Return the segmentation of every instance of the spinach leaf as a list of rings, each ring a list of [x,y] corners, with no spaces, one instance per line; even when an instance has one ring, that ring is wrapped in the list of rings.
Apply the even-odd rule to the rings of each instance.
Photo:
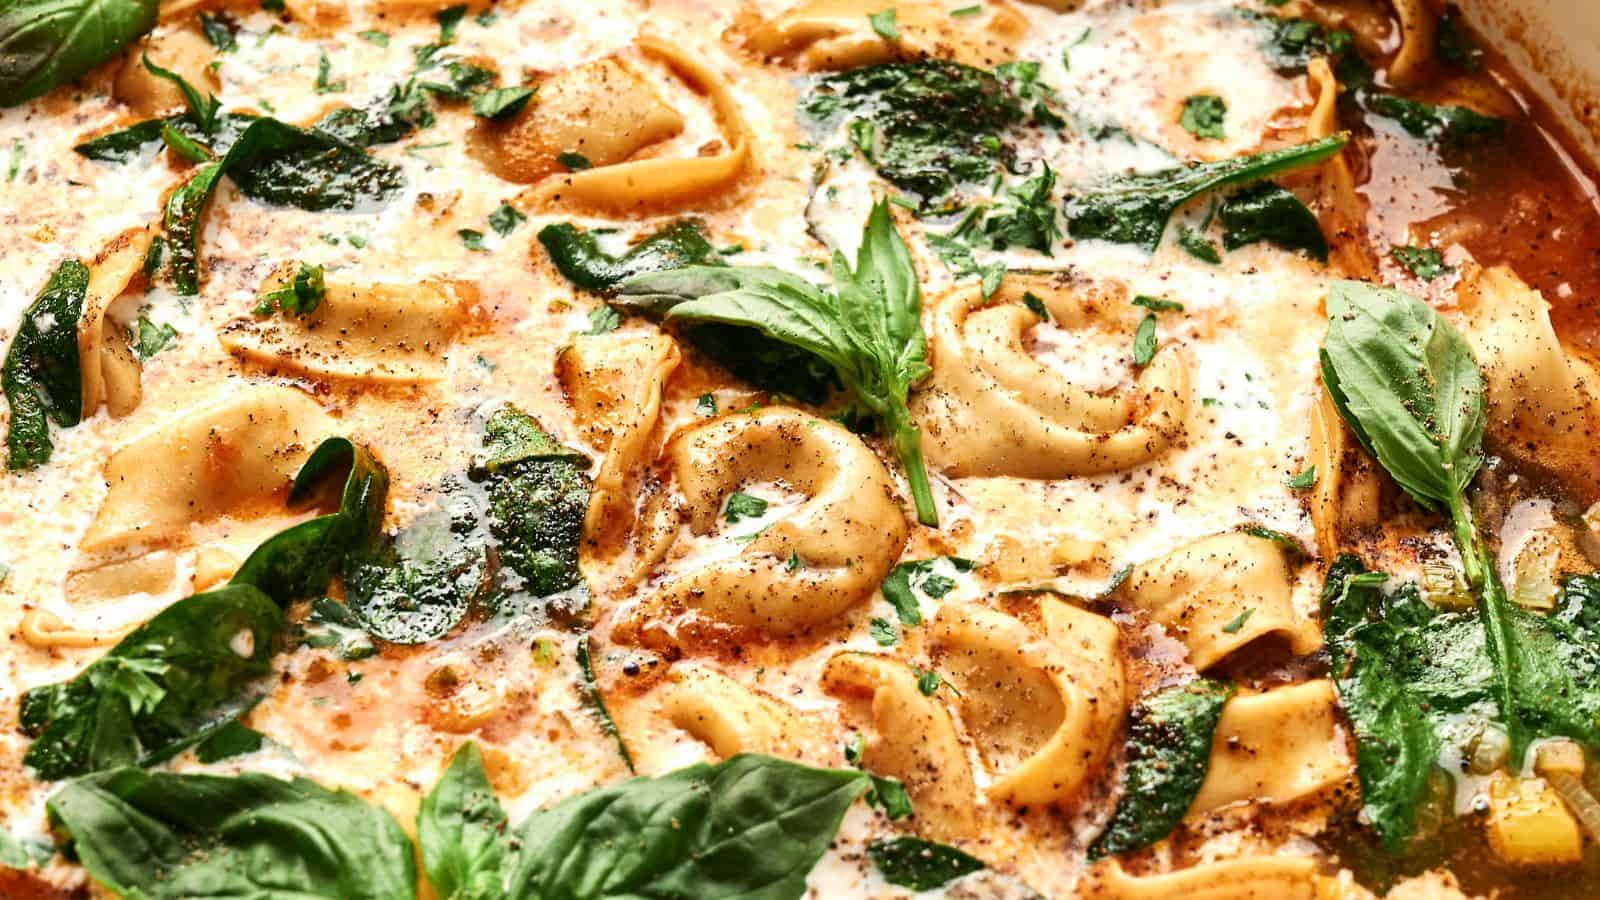
[[[1165,689],[1136,703],[1130,712],[1128,731],[1128,757],[1119,804],[1105,828],[1089,849],[1090,860],[1146,847],[1166,837],[1184,817],[1206,777],[1213,736],[1225,704],[1235,690],[1231,683],[1204,678]]]
[[[608,897],[694,897],[703,900],[797,900],[805,894],[807,874],[828,848],[848,807],[870,786],[870,777],[859,771],[818,769],[766,756],[740,754],[718,764],[689,766],[658,778],[641,777],[584,792],[530,817],[520,828],[522,847],[505,896],[517,900],[575,900]]]
[[[203,740],[235,720],[261,697],[249,687],[267,674],[284,616],[277,605],[262,592],[246,584],[232,584],[173,604],[133,632],[71,680],[32,689],[24,695],[19,716],[24,731],[35,739],[23,760],[43,779],[51,780],[127,765],[150,765],[166,759]]]
[[[580,677],[579,687],[601,730],[615,741],[619,754],[630,772],[636,772],[634,760],[605,702],[594,673],[592,662],[590,636],[584,635],[578,642],[576,658],[579,665]]]
[[[822,405],[840,385],[837,376],[827,363],[807,352],[770,338],[750,328],[718,323],[703,323],[684,330],[690,343],[699,351],[728,370],[732,375],[761,389],[814,405]]]
[[[89,280],[89,269],[76,259],[59,264],[36,301],[27,308],[0,370],[0,383],[11,411],[7,434],[8,468],[17,471],[47,463],[54,451],[49,431],[49,419],[66,428],[78,424],[82,414],[81,362],[79,357],[78,328]]]
[[[877,202],[868,218],[854,269],[837,250],[833,259],[833,291],[825,291],[798,277],[775,269],[697,266],[633,278],[621,287],[622,303],[669,309],[668,321],[710,321],[746,327],[810,353],[832,367],[856,402],[872,412],[906,471],[920,523],[936,526],[938,517],[921,451],[921,434],[906,405],[909,386],[928,375],[925,340],[920,324],[920,289],[910,255],[893,226],[886,201]]]
[[[983,862],[951,846],[910,836],[902,836],[886,840],[875,840],[868,845],[867,854],[887,883],[917,891],[927,891],[939,888],[957,879],[986,868]]]
[[[338,900],[401,900],[415,897],[416,870],[411,841],[389,813],[346,791],[330,791],[306,779],[285,781],[252,772],[234,777],[189,774],[149,774],[136,769],[122,768],[70,781],[46,802],[51,821],[69,837],[76,855],[95,879],[117,895],[161,900],[254,897],[334,898]]]
[[[378,531],[384,515],[388,473],[366,448],[341,437],[325,439],[308,457],[293,481],[288,500],[291,506],[308,500],[338,473],[345,473],[336,511],[289,527],[260,544],[241,565],[230,583],[256,586],[283,607],[297,600],[322,591],[333,576],[345,568],[349,554],[368,543]]]
[[[197,294],[199,285],[199,238],[203,214],[222,176],[228,174],[248,197],[314,211],[337,208],[352,209],[364,201],[377,202],[386,199],[404,183],[400,169],[367,155],[361,148],[324,132],[304,130],[267,117],[252,120],[219,160],[204,165],[168,198],[163,220],[171,247],[173,280],[180,294]]]
[[[1437,20],[1435,51],[1438,58],[1446,64],[1471,71],[1479,69],[1483,52],[1476,44],[1458,8],[1452,3]]]
[[[1221,257],[1216,247],[1199,232],[1187,227],[1182,227],[1179,232],[1178,243],[1190,256],[1201,261],[1214,265],[1220,264]]]
[[[568,223],[557,223],[546,226],[538,233],[538,238],[559,272],[580,289],[603,294],[613,293],[621,283],[634,276],[698,265],[718,265],[721,259],[706,237],[698,220],[687,219],[674,222],[653,233],[620,255],[613,256],[602,251],[593,234]]]
[[[865,123],[874,137],[871,162],[884,179],[929,201],[945,196],[959,184],[984,181],[1013,156],[999,135],[1024,121],[1023,107],[1010,88],[992,73],[953,62],[931,60],[866,66],[820,77],[800,101],[800,114],[816,128],[834,130],[847,119]]]
[[[1363,812],[1391,853],[1403,850],[1417,829],[1420,810],[1439,801],[1437,762],[1444,741],[1464,746],[1472,734],[1463,734],[1463,713],[1494,714],[1494,673],[1485,651],[1483,628],[1473,615],[1435,610],[1423,601],[1413,584],[1386,595],[1382,588],[1387,576],[1367,571],[1357,558],[1344,554],[1330,568],[1322,595],[1325,636],[1340,700],[1357,737],[1357,772],[1362,788]]]
[[[584,457],[557,444],[534,420],[512,407],[504,407],[489,418],[483,452],[473,469],[474,482],[451,477],[441,485],[441,499],[402,530],[374,541],[353,556],[346,579],[348,609],[367,631],[388,643],[420,644],[446,634],[474,610],[516,612],[539,600],[560,618],[571,618],[583,610],[582,596],[556,597],[582,584],[576,556],[590,487]]]
[[[387,94],[360,108],[346,107],[331,111],[313,125],[313,129],[355,146],[368,147],[395,142],[418,129],[431,126],[436,119],[424,92],[414,78],[404,83],[392,86]]]
[[[1224,229],[1223,244],[1230,251],[1257,241],[1267,241],[1289,250],[1304,250],[1319,261],[1326,261],[1328,252],[1327,244],[1315,215],[1291,192],[1272,182],[1261,182],[1232,195],[1220,206],[1219,215]]]
[[[1182,203],[1199,194],[1226,185],[1257,181],[1284,171],[1320,162],[1340,151],[1349,138],[1343,133],[1308,143],[1250,155],[1139,174],[1110,176],[1078,186],[1070,192],[1065,207],[1069,233],[1076,238],[1099,238],[1115,242],[1136,244],[1153,251],[1158,245],[1170,214]]]
[[[507,834],[507,816],[493,791],[476,744],[469,741],[459,748],[433,790],[420,802],[416,831],[427,878],[440,900],[494,900],[502,896],[506,865],[512,856]]]
[[[127,163],[151,153],[160,146],[162,131],[167,119],[149,119],[123,129],[114,131],[75,145],[74,151],[87,158],[102,162],[117,164]]]
[[[1484,115],[1464,106],[1448,105],[1434,105],[1393,95],[1373,92],[1364,92],[1359,96],[1365,107],[1373,114],[1396,121],[1409,135],[1457,149],[1497,137],[1502,134],[1506,126],[1505,120]]]
[[[0,107],[19,104],[75,79],[117,55],[123,47],[156,25],[158,0],[11,0],[0,6]]]
[[[257,752],[263,745],[266,739],[262,734],[233,720],[212,733],[195,747],[196,757],[202,763],[208,764],[232,757]]]

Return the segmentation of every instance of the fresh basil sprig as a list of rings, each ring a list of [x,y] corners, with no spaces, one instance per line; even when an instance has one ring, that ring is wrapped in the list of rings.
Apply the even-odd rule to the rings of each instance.
[[[125,767],[65,783],[45,804],[52,823],[70,838],[74,852],[92,876],[118,896],[151,900],[197,900],[201,898],[270,897],[339,900],[410,900],[416,895],[416,867],[413,844],[391,814],[345,790],[331,791],[303,778],[287,781],[254,772],[232,777],[196,774],[149,773]]]
[[[819,769],[763,755],[741,754],[715,764],[696,764],[659,777],[639,777],[589,790],[536,813],[515,829],[505,827],[505,814],[493,793],[476,747],[469,743],[459,750],[441,780],[420,806],[417,828],[428,880],[445,900],[504,898],[515,900],[574,900],[603,897],[694,897],[698,900],[796,900],[805,894],[807,875],[829,846],[848,807],[871,786],[871,776],[858,770]]]
[[[695,266],[632,278],[621,286],[619,304],[664,311],[668,321],[717,322],[751,328],[768,337],[809,352],[832,367],[855,401],[875,415],[908,476],[919,522],[936,527],[938,516],[921,451],[921,433],[906,404],[910,386],[928,375],[925,338],[920,325],[920,286],[909,252],[893,226],[887,202],[880,200],[871,210],[854,267],[836,250],[832,261],[833,289],[827,290],[797,276],[772,268]]]
[[[73,80],[114,57],[124,46],[156,26],[159,0],[6,0],[0,3],[0,106],[17,105]]]
[[[1495,571],[1494,559],[1478,530],[1466,492],[1484,460],[1481,446],[1487,417],[1484,379],[1463,337],[1424,302],[1398,291],[1345,280],[1333,284],[1328,299],[1329,331],[1322,350],[1322,378],[1344,421],[1400,487],[1423,507],[1448,514],[1467,582],[1475,595],[1491,696],[1509,740],[1511,759],[1518,762],[1533,739],[1561,735],[1600,746],[1600,693],[1584,686],[1600,669],[1600,652],[1592,636],[1550,617],[1512,607]]]

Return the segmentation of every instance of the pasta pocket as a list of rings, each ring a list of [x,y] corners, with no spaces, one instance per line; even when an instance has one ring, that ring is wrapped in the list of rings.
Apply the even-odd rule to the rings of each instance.
[[[436,381],[444,376],[445,356],[456,335],[468,321],[470,307],[477,302],[476,286],[460,282],[358,283],[327,279],[324,296],[312,311],[299,316],[289,313],[243,316],[220,328],[219,339],[225,349],[239,357],[279,371],[372,384],[411,384]],[[283,267],[262,285],[262,294],[287,285],[294,274],[293,267]]]
[[[961,717],[994,779],[986,790],[991,799],[1023,806],[1070,803],[1086,780],[1105,761],[1127,703],[1117,627],[1107,618],[1084,611],[1052,596],[1043,596],[1038,604],[1042,638],[1038,638],[1019,620],[977,605],[946,605],[932,622],[932,639],[941,651],[939,673],[955,687]]]
[[[776,16],[743,29],[747,47],[766,58],[790,60],[808,71],[838,70],[902,59],[942,58],[985,69],[1015,59],[1017,46],[1029,28],[1026,18],[1005,2],[985,3],[982,11],[968,17],[951,17],[948,5],[934,2],[893,2],[889,0],[806,0]],[[868,17],[893,9],[897,39],[890,40],[877,31]]]
[[[709,746],[718,757],[725,759],[740,753],[759,753],[789,758],[798,757],[809,728],[804,718],[786,704],[749,688],[706,666],[679,663],[671,669],[661,703],[662,711],[673,724]]]
[[[954,289],[934,301],[929,332],[933,377],[913,397],[913,411],[925,431],[928,460],[951,476],[1008,476],[1049,479],[1116,471],[1145,463],[1160,455],[1182,435],[1190,404],[1190,362],[1181,344],[1166,341],[1137,375],[1130,390],[1086,388],[1029,352],[1030,331],[1042,324],[1040,315],[1024,301],[1031,296],[1047,308],[1053,327],[1072,332],[1095,332],[1120,347],[1130,347],[1143,311],[1117,299],[1045,276],[1009,276],[988,301],[976,284]]]
[[[901,780],[911,798],[919,832],[939,841],[954,842],[976,836],[978,824],[976,781],[966,751],[944,702],[919,690],[917,674],[906,664],[883,655],[849,652],[832,656],[823,672],[822,685],[825,691],[840,698],[869,700],[873,731],[861,746],[860,763],[872,772]]]
[[[1354,764],[1340,729],[1332,682],[1324,679],[1230,699],[1224,707],[1214,735],[1207,775],[1188,812],[1192,818],[1240,802],[1283,804],[1313,795],[1346,781]]]
[[[602,561],[619,548],[632,522],[636,483],[651,451],[651,439],[659,418],[664,384],[681,362],[681,354],[673,338],[660,334],[646,337],[607,334],[577,337],[557,358],[557,376],[573,408],[576,422],[586,442],[602,454],[586,514],[582,550],[586,558]]]
[[[665,451],[666,465],[682,503],[661,506],[658,514],[686,525],[693,535],[708,535],[723,515],[724,500],[745,484],[772,483],[801,496],[798,505],[741,544],[735,554],[716,557],[681,576],[669,576],[662,585],[618,617],[617,638],[669,644],[688,631],[710,635],[750,632],[783,637],[827,623],[869,595],[885,577],[904,545],[908,529],[891,480],[881,461],[859,438],[835,423],[786,407],[768,407],[751,414],[730,416],[695,427],[675,437]],[[673,540],[680,531],[657,526],[653,530]]]
[[[1314,623],[1298,621],[1292,601],[1293,578],[1283,550],[1273,541],[1242,533],[1229,533],[1200,540],[1168,555],[1136,568],[1115,595],[1129,606],[1141,610],[1187,646],[1189,663],[1202,672],[1249,644],[1269,635],[1282,636],[1297,655],[1312,652],[1322,644]]]
[[[1592,490],[1600,484],[1600,460],[1593,452],[1600,429],[1600,376],[1588,360],[1564,347],[1550,323],[1549,307],[1540,294],[1505,267],[1475,268],[1465,274],[1457,290],[1457,303],[1467,318],[1464,333],[1485,373],[1488,395],[1487,437],[1500,451],[1522,462],[1552,471],[1564,479]]]
[[[1348,530],[1372,526],[1380,521],[1386,488],[1375,462],[1344,423],[1330,394],[1319,381],[1318,396],[1311,409],[1310,459],[1315,478],[1310,497],[1311,514],[1319,555],[1330,560],[1345,543]]]
[[[113,327],[108,329],[106,313],[136,279],[142,278],[145,259],[154,235],[150,227],[126,230],[107,245],[92,264],[78,331],[82,407],[82,416],[87,417],[103,404],[114,417],[125,416],[137,406],[142,396],[141,368],[126,340]]]
[[[639,67],[617,57],[588,63],[546,78],[523,110],[505,122],[490,121],[480,125],[475,145],[489,169],[506,180],[535,185],[523,198],[534,207],[572,206],[617,211],[673,207],[710,198],[733,185],[745,169],[749,155],[749,131],[727,78],[695,56],[666,41],[641,36],[635,44],[641,56],[661,63],[695,92],[706,97],[721,133],[719,139],[701,147],[696,155],[641,156],[684,131],[685,118],[664,100]]]
[[[197,527],[223,519],[241,519],[280,506],[294,475],[311,448],[334,431],[334,421],[309,395],[290,387],[274,385],[249,388],[165,424],[113,453],[105,465],[106,496],[81,543],[82,549],[93,553],[129,545],[162,546],[191,543]]]

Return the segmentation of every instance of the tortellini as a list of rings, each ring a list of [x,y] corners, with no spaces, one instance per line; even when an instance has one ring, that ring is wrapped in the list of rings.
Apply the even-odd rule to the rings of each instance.
[[[1029,27],[1026,18],[1004,2],[985,3],[982,11],[971,17],[951,17],[948,4],[919,0],[912,2],[885,0],[803,0],[799,4],[770,19],[746,29],[746,44],[755,52],[770,58],[792,59],[808,71],[837,70],[907,58],[935,57],[986,68],[1015,59],[1017,46]],[[873,28],[868,16],[891,9],[895,11],[898,40],[887,40]]]
[[[557,356],[557,373],[585,441],[603,454],[585,517],[583,552],[586,560],[600,558],[621,545],[632,520],[633,490],[651,449],[651,438],[659,418],[664,385],[682,359],[675,340],[665,335],[644,336],[610,334],[578,337]]]
[[[104,470],[108,493],[79,545],[84,557],[65,578],[66,598],[78,615],[114,600],[144,595],[157,600],[181,587],[186,592],[202,591],[229,578],[254,545],[292,519],[282,506],[293,476],[313,446],[334,431],[334,420],[308,395],[286,386],[254,387],[162,425],[113,453]],[[143,602],[109,613],[93,612],[94,628],[84,628],[42,607],[29,610],[20,625],[24,639],[36,646],[93,646],[113,642],[155,609]]]
[[[524,196],[534,207],[568,206],[627,211],[645,208],[670,208],[708,199],[733,185],[744,171],[750,154],[749,130],[727,78],[700,59],[663,40],[643,36],[636,41],[637,51],[666,65],[693,90],[707,97],[722,136],[695,155],[638,157],[684,130],[684,118],[664,101],[640,72],[616,57],[589,63],[545,79],[526,107],[506,123],[485,123],[477,141],[485,162],[497,175],[512,181],[535,184]],[[583,157],[589,167],[574,170],[560,159],[571,152]]]
[[[673,724],[709,746],[718,757],[727,758],[740,753],[757,753],[792,758],[798,755],[808,730],[806,721],[786,704],[745,687],[732,679],[704,666],[679,663],[669,673],[670,682],[662,695],[662,711]]]
[[[931,637],[940,650],[938,672],[954,686],[960,716],[994,778],[986,790],[992,799],[1021,806],[1067,804],[1106,758],[1127,704],[1117,627],[1109,620],[1047,595],[1038,606],[1042,637],[1037,639],[1022,621],[977,605],[946,605],[933,619]]]
[[[129,229],[105,247],[90,267],[90,275],[78,329],[82,414],[87,417],[103,404],[114,417],[122,417],[138,406],[142,394],[140,365],[120,333],[108,333],[106,314],[135,278],[141,276],[145,259],[154,233],[148,228]]]
[[[1467,320],[1464,331],[1487,381],[1489,422],[1485,433],[1492,447],[1522,462],[1538,466],[1589,489],[1600,484],[1600,458],[1594,451],[1600,432],[1600,375],[1586,359],[1565,349],[1552,328],[1548,307],[1541,295],[1504,267],[1468,271],[1457,290],[1457,301]]]
[[[322,301],[311,312],[301,315],[286,313],[238,317],[219,330],[222,346],[235,355],[276,370],[375,384],[403,384],[438,381],[444,376],[445,353],[468,319],[469,308],[478,299],[475,286],[459,282],[357,283],[328,279]],[[282,269],[261,286],[264,292],[283,286],[293,274],[292,269]]]
[[[1042,320],[1023,300],[1029,294],[1041,300],[1056,327],[1073,331],[1099,331],[1119,346],[1130,347],[1142,312],[1119,298],[1046,276],[1007,276],[992,299],[986,300],[977,285],[956,288],[935,301],[930,324],[932,379],[914,395],[913,410],[925,432],[928,459],[948,475],[1053,478],[1109,472],[1140,465],[1162,454],[1183,432],[1190,404],[1190,361],[1181,343],[1165,341],[1128,389],[1091,390],[1078,385],[1028,352],[1028,333]]]
[[[823,688],[835,697],[869,699],[873,729],[862,745],[860,763],[870,771],[901,780],[911,798],[919,832],[939,841],[954,842],[974,836],[978,826],[975,777],[955,724],[943,702],[918,690],[917,676],[908,665],[880,654],[840,653],[829,660],[823,675]]]
[[[1315,624],[1298,620],[1292,602],[1293,578],[1283,550],[1272,541],[1240,532],[1213,536],[1188,545],[1168,555],[1137,567],[1116,594],[1129,605],[1142,610],[1186,645],[1190,664],[1202,672],[1246,645],[1268,635],[1282,635],[1295,653],[1309,653],[1321,645]]]
[[[1351,772],[1352,760],[1340,729],[1332,681],[1319,680],[1230,699],[1223,709],[1215,731],[1207,775],[1189,810],[1192,817],[1241,802],[1285,804],[1345,782]]]
[[[1099,871],[1086,897],[1108,900],[1318,900],[1318,864],[1314,858],[1301,856],[1250,856],[1199,865],[1163,874],[1142,876],[1128,875],[1115,860]]]
[[[85,551],[96,552],[135,544],[156,547],[193,542],[196,527],[222,519],[244,519],[281,505],[294,475],[312,447],[335,430],[333,420],[308,394],[285,386],[254,387],[170,421],[113,453],[106,464],[104,478],[110,490],[80,544]]]
[[[701,631],[711,636],[748,631],[783,636],[825,624],[870,594],[886,575],[906,540],[907,524],[885,466],[859,438],[837,424],[788,407],[768,407],[758,411],[714,420],[677,435],[665,450],[666,463],[683,504],[663,507],[660,514],[685,523],[696,536],[709,534],[722,514],[724,498],[749,483],[776,483],[803,496],[803,502],[748,541],[733,555],[716,558],[682,575],[671,578],[621,615],[616,626],[618,639],[669,643],[686,632]]]

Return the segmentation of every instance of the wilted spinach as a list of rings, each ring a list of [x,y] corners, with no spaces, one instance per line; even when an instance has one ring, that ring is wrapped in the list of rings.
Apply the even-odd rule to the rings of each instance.
[[[557,223],[545,226],[538,234],[538,239],[559,272],[580,289],[605,294],[613,293],[621,283],[634,276],[696,265],[719,265],[721,259],[706,237],[698,220],[687,219],[671,223],[649,235],[620,255],[604,253],[593,234],[569,223]]]
[[[1250,155],[1139,174],[1109,176],[1070,189],[1065,207],[1069,234],[1079,238],[1098,238],[1115,242],[1136,244],[1153,251],[1158,245],[1170,215],[1180,204],[1202,193],[1227,185],[1258,181],[1284,171],[1320,162],[1340,151],[1349,138],[1343,133],[1308,143]]]
[[[1219,217],[1224,229],[1223,244],[1229,251],[1259,241],[1266,241],[1290,250],[1303,250],[1319,261],[1326,261],[1328,250],[1327,243],[1315,215],[1291,192],[1272,182],[1260,182],[1231,196],[1220,206]]]
[[[11,411],[7,436],[7,468],[16,471],[47,463],[53,452],[48,423],[52,420],[64,428],[78,424],[82,414],[81,360],[79,356],[78,329],[89,280],[89,269],[77,260],[67,260],[58,266],[37,299],[27,308],[0,370],[0,383]]]
[[[935,890],[955,880],[986,868],[983,862],[954,847],[911,836],[903,836],[892,839],[876,840],[868,845],[867,854],[887,883],[916,891]]]

